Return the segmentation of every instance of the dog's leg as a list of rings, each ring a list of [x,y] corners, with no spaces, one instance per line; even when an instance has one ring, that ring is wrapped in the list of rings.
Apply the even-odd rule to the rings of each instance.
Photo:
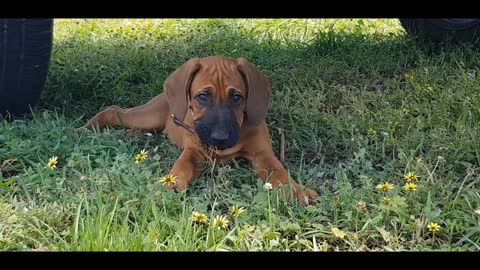
[[[267,125],[264,122],[249,138],[248,142],[243,142],[244,148],[241,150],[245,153],[244,155],[252,164],[261,178],[265,181],[268,181],[275,188],[281,185],[285,186],[283,190],[284,195],[289,199],[290,189],[292,188],[297,198],[304,204],[308,204],[310,198],[312,200],[318,197],[318,193],[316,191],[306,188],[304,191],[294,179],[290,178],[288,172],[276,156],[272,148],[269,132]]]
[[[91,119],[83,128],[92,129],[96,127],[102,129],[109,126],[115,126],[124,127],[130,129],[159,130],[158,131],[164,130],[165,122],[168,117],[168,113],[169,109],[167,100],[163,94],[155,97],[147,103],[137,107],[125,109],[115,106],[111,106],[100,112]]]
[[[176,177],[176,184],[173,186],[166,186],[169,188],[174,188],[178,191],[182,191],[188,186],[190,182],[199,177],[202,173],[203,169],[205,165],[206,158],[202,154],[198,153],[192,149],[186,148],[182,153],[177,161],[176,161],[169,174]]]
[[[290,199],[289,193],[291,194],[290,190],[292,189],[298,199],[304,204],[308,204],[309,200],[312,200],[318,197],[318,193],[313,190],[307,188],[303,191],[299,184],[293,179],[289,177],[288,171],[284,168],[282,164],[273,153],[260,153],[257,157],[250,159],[260,177],[265,181],[267,181],[272,184],[273,188],[277,188],[278,186],[283,185],[283,195]]]

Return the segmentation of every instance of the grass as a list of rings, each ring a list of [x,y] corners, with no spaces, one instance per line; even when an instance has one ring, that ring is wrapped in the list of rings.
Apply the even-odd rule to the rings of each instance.
[[[0,250],[135,250],[216,251],[220,250],[297,251],[352,250],[356,251],[425,250],[480,251],[480,187],[479,180],[480,148],[480,87],[479,50],[466,45],[440,48],[421,45],[405,35],[397,20],[270,19],[266,20],[168,20],[57,20],[50,74],[46,89],[32,117],[0,123]],[[161,91],[163,80],[188,58],[214,54],[247,58],[262,69],[272,82],[273,98],[267,121],[272,132],[274,149],[278,150],[277,128],[286,129],[286,160],[291,176],[322,194],[316,205],[304,207],[279,201],[275,191],[267,192],[251,167],[239,159],[227,165],[210,164],[204,174],[183,194],[167,192],[158,180],[168,172],[181,152],[162,135],[143,134],[135,138],[128,137],[125,130],[111,129],[101,133],[74,134],[71,130],[80,126],[103,107],[114,104],[127,107],[144,103]],[[227,230],[192,221],[192,211],[205,213],[211,223],[217,215],[226,215],[230,222]],[[404,175],[411,171],[419,176],[416,191],[406,191]],[[144,148],[150,156],[140,164],[135,164],[134,158]],[[236,218],[228,214],[234,204],[247,210]],[[58,156],[57,168],[52,170],[46,166],[51,156]],[[395,187],[388,192],[375,187],[386,181]],[[434,234],[426,226],[433,222],[442,228]]]

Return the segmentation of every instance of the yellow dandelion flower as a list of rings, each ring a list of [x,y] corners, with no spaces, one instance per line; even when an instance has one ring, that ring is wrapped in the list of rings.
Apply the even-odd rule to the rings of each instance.
[[[395,187],[391,184],[387,182],[386,182],[382,184],[378,184],[376,187],[376,188],[384,191],[388,191],[394,188]]]
[[[247,224],[245,226],[244,224],[244,228],[247,232],[251,232],[255,231],[256,227],[257,226]]]
[[[331,232],[332,232],[334,236],[339,238],[344,239],[346,235],[346,232],[345,232],[341,230],[336,227],[332,227],[334,228],[331,228]]]
[[[50,158],[47,165],[50,169],[55,169],[57,164],[58,164],[58,157],[56,156],[54,156]]]
[[[212,224],[212,226],[217,228],[220,229],[220,228],[225,229],[227,228],[229,221],[224,214],[221,216],[217,215],[214,220]]]
[[[328,179],[324,179],[323,183],[321,184],[324,186],[328,186],[330,184],[330,180]]]
[[[235,206],[232,207],[231,212],[230,210],[231,215],[239,217],[237,216],[239,216],[246,210],[242,207],[239,208],[239,207],[235,205]]]
[[[403,187],[408,191],[416,191],[417,185],[413,183],[408,183]]]
[[[208,223],[208,218],[205,214],[196,212],[195,210],[192,215],[193,219],[193,221],[201,223],[206,223],[204,224]]]
[[[163,177],[162,177],[160,181],[163,185],[172,185],[176,184],[176,176],[172,175],[167,175]]]
[[[142,162],[146,159],[148,158],[148,152],[144,150],[141,150],[141,152],[135,156],[135,163],[138,164]]]
[[[438,223],[433,223],[433,222],[429,224],[428,223],[427,227],[430,232],[436,232],[440,231],[441,227]]]
[[[404,179],[405,177],[406,181],[418,181],[418,177],[419,179],[418,175],[414,174],[416,173],[408,172],[405,176],[404,174]]]

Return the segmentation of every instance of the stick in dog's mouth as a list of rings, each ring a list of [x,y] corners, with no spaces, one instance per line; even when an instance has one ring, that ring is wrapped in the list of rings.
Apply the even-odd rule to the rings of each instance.
[[[175,124],[184,128],[191,133],[194,133],[195,132],[193,128],[184,123],[180,120],[176,118],[174,114],[171,114],[171,118],[172,117]]]
[[[171,114],[171,116],[175,124],[184,128],[189,132],[193,134],[195,134],[195,132],[193,128],[186,124],[182,121],[176,118],[174,114]],[[206,151],[212,153],[218,150],[217,149],[215,146],[204,145],[206,144],[201,143],[202,146]]]

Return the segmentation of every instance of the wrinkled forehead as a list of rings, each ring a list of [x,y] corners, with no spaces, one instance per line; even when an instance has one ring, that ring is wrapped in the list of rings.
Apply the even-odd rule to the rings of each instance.
[[[217,61],[213,62],[201,63],[201,68],[195,76],[192,82],[191,89],[192,93],[208,88],[211,88],[215,90],[215,92],[228,92],[232,87],[242,92],[246,93],[246,87],[244,79],[238,68],[237,63],[232,61]]]

